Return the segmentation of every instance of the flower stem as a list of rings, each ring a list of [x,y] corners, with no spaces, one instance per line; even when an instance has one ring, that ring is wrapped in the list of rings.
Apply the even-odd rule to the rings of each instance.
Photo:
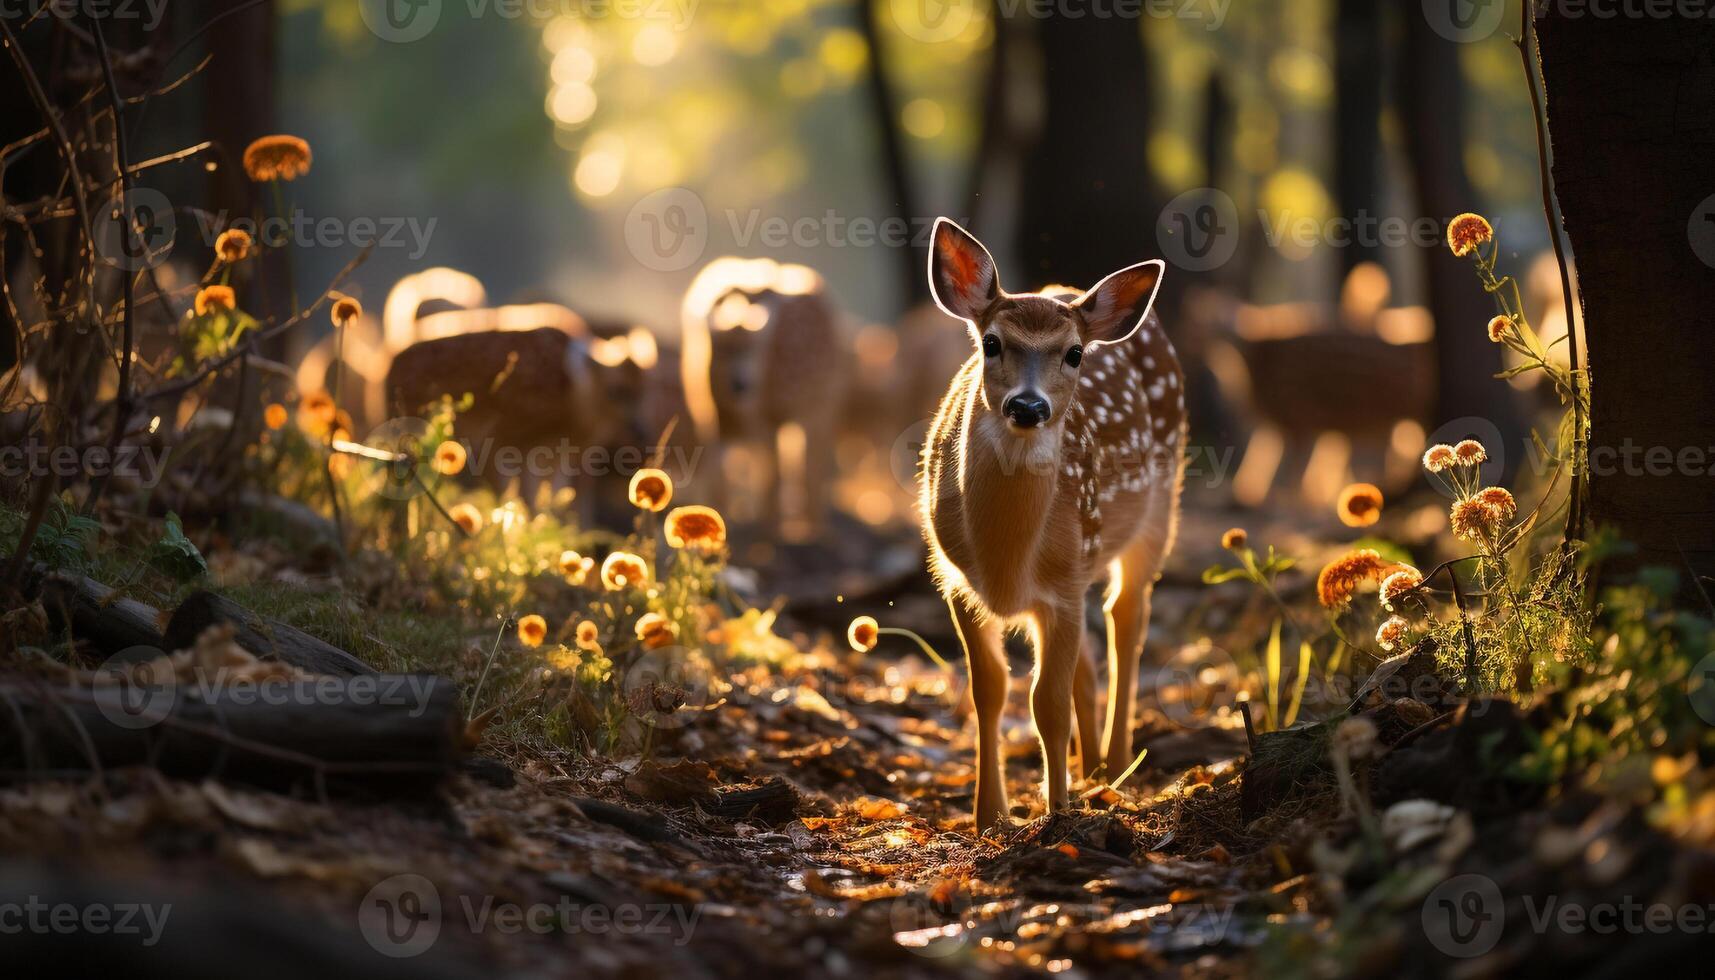
[[[951,665],[935,651],[920,635],[910,629],[899,627],[879,627],[877,633],[884,635],[897,635],[907,637],[913,640],[918,646],[937,666],[946,671],[951,671]]]

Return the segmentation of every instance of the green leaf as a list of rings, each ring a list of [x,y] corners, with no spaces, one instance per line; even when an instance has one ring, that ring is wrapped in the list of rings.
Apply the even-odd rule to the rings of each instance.
[[[1216,585],[1248,577],[1248,573],[1243,569],[1227,568],[1216,564],[1205,570],[1202,574],[1202,581],[1209,585]]]
[[[1266,707],[1269,730],[1277,730],[1282,727],[1279,723],[1279,686],[1281,659],[1281,635],[1282,623],[1280,619],[1275,619],[1265,655],[1266,685]]]
[[[207,573],[208,567],[205,558],[183,532],[181,521],[176,513],[168,513],[165,534],[150,548],[149,561],[153,566],[171,576],[180,583],[188,582]]]

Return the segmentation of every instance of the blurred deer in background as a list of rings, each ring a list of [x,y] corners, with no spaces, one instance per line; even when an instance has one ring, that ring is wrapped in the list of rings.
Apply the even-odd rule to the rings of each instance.
[[[821,277],[809,268],[761,259],[718,258],[697,274],[682,304],[681,365],[685,400],[701,443],[718,451],[710,470],[712,495],[723,509],[728,507],[727,451],[739,446],[755,451],[759,479],[748,480],[762,495],[762,519],[772,528],[784,530],[782,491],[794,491],[797,514],[812,535],[820,528],[827,509],[834,471],[834,437],[847,371],[846,343]]]
[[[454,433],[469,449],[472,469],[499,491],[515,480],[525,502],[538,502],[545,488],[576,487],[583,517],[594,517],[596,478],[608,474],[629,479],[616,450],[629,447],[635,465],[642,465],[648,447],[634,438],[631,413],[639,409],[644,376],[655,364],[656,351],[652,334],[638,326],[598,337],[579,319],[574,330],[557,327],[460,331],[449,324],[434,325],[447,334],[410,345],[394,359],[386,380],[388,410],[399,415],[418,414],[444,396],[473,395],[473,404],[455,417]],[[564,445],[581,453],[566,472],[552,466],[546,470],[527,461],[531,450]],[[495,453],[515,449],[526,455],[519,472],[506,472]],[[491,321],[486,311],[452,311],[434,315],[468,317],[472,326]],[[593,471],[592,449],[603,450],[600,473]]]
[[[1391,490],[1414,478],[1435,396],[1434,326],[1425,307],[1388,305],[1392,284],[1381,266],[1364,262],[1348,275],[1338,304],[1296,303],[1253,305],[1207,289],[1192,294],[1185,303],[1193,346],[1203,352],[1227,403],[1234,406],[1253,429],[1232,488],[1237,503],[1255,506],[1275,489],[1296,483],[1305,501],[1319,507],[1330,502],[1354,476]]]
[[[1056,288],[1037,294],[1010,294],[1000,288],[993,258],[970,233],[944,218],[935,225],[928,270],[936,303],[968,325],[978,349],[956,376],[930,431],[924,457],[920,499],[931,565],[965,648],[979,726],[975,818],[980,831],[994,828],[1007,813],[1000,724],[1009,685],[1001,632],[1011,626],[1027,630],[1037,655],[1030,702],[1044,757],[1044,795],[1050,812],[1067,806],[1072,714],[1076,708],[1080,765],[1087,775],[1098,767],[1095,666],[1084,637],[1084,602],[1089,586],[1106,568],[1109,693],[1102,756],[1111,777],[1130,762],[1134,687],[1154,582],[1176,534],[1186,428],[1181,367],[1151,307],[1166,265],[1158,259],[1123,268],[1082,294]]]

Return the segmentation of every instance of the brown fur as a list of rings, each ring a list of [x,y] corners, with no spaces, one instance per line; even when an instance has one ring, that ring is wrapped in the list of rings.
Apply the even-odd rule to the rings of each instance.
[[[1091,772],[1097,766],[1094,672],[1083,638],[1083,601],[1089,586],[1106,569],[1111,579],[1107,610],[1110,687],[1104,762],[1111,777],[1130,762],[1132,696],[1152,584],[1175,536],[1185,428],[1182,372],[1155,317],[1145,316],[1161,267],[1147,264],[1120,271],[1086,293],[1008,294],[999,288],[987,251],[954,224],[940,223],[932,251],[931,282],[944,309],[970,323],[980,348],[956,376],[928,435],[920,493],[931,566],[964,641],[979,724],[976,818],[985,831],[1005,817],[1006,802],[999,757],[999,720],[1008,683],[1000,633],[1006,626],[1027,629],[1037,653],[1031,710],[1044,748],[1046,801],[1055,809],[1066,806],[1071,715],[1077,705],[1081,764]],[[1048,422],[1023,430],[1005,418],[1005,401],[1021,391],[1048,399]],[[1000,340],[1000,355],[988,357],[980,347],[985,334]],[[1085,351],[1080,365],[1070,366],[1066,352],[1076,345]]]

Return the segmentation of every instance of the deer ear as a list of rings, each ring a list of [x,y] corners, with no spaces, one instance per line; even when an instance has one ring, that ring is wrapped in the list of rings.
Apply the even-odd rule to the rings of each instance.
[[[937,219],[933,229],[928,271],[931,291],[938,306],[948,314],[974,324],[1000,293],[994,259],[984,246],[972,235],[953,221],[943,217]]]
[[[1120,270],[1106,277],[1071,304],[1082,313],[1086,326],[1085,347],[1090,349],[1122,342],[1134,334],[1151,309],[1165,269],[1165,263],[1160,260],[1149,260]]]

